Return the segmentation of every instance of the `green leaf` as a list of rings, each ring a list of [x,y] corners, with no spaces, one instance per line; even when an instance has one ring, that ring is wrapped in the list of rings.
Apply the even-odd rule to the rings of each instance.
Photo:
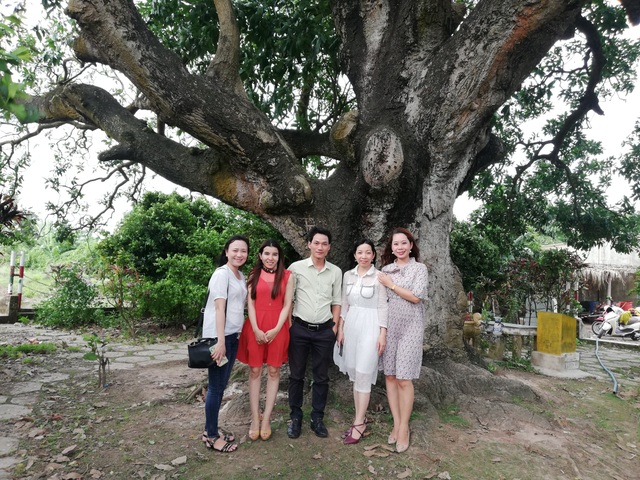
[[[27,61],[31,59],[32,54],[31,49],[25,46],[22,46],[15,49],[11,52],[12,55],[16,57],[22,61]]]

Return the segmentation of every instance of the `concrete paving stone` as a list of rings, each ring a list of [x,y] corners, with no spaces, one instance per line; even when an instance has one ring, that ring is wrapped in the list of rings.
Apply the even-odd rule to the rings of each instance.
[[[12,397],[10,403],[14,405],[20,405],[24,406],[31,407],[37,402],[37,395],[31,394],[20,395]]]
[[[12,387],[9,391],[10,395],[18,395],[23,393],[38,392],[42,386],[42,382],[38,381],[31,381],[27,382],[18,382],[12,385]]]
[[[141,347],[133,345],[115,344],[108,344],[107,347],[107,351],[129,352],[138,351]]]
[[[149,345],[145,345],[141,347],[145,350],[151,350],[168,351],[175,350],[176,346],[177,345],[171,344],[153,344]],[[186,345],[185,348],[186,350]]]
[[[110,359],[114,359],[130,355],[129,352],[121,351],[110,351],[106,352],[106,357]]]
[[[0,458],[0,480],[9,480],[14,478],[11,473],[10,470],[20,462],[18,458],[10,456]]]
[[[577,379],[591,377],[592,375],[591,373],[583,371],[582,369],[576,369],[564,370],[560,371],[547,368],[533,367],[537,372],[542,374],[546,376],[562,378]]]
[[[19,439],[12,437],[0,437],[0,457],[4,457],[14,453],[18,449],[19,443]]]
[[[67,380],[69,378],[69,374],[61,373],[55,373],[51,372],[53,373],[46,373],[41,376],[40,379],[43,383],[48,383],[59,382]]]
[[[160,350],[139,350],[141,351],[134,352],[133,355],[136,356],[145,356],[149,357],[154,356],[165,354],[165,352]]]
[[[0,407],[0,421],[5,420],[19,419],[20,418],[27,415],[31,412],[30,408],[20,405],[6,404],[2,404]]]
[[[177,361],[179,360],[187,362],[187,353],[185,352],[183,353],[165,354],[153,357],[156,362],[162,362]]]
[[[7,402],[8,398],[7,396],[1,395],[0,396],[0,404],[2,404],[6,402]]]
[[[114,364],[125,363],[137,364],[148,360],[148,356],[144,357],[132,356],[123,356],[125,357],[120,357],[115,359],[110,363]]]

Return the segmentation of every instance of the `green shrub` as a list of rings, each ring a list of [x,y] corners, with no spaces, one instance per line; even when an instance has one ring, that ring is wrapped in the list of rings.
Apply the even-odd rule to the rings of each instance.
[[[66,265],[53,268],[55,276],[55,290],[53,295],[48,299],[40,303],[36,313],[37,321],[46,325],[71,328],[100,322],[104,317],[103,309],[97,308],[98,288],[87,281],[84,277],[82,268],[77,265]]]
[[[101,241],[98,247],[103,263],[101,277],[104,283],[104,292],[108,302],[116,308],[124,326],[133,334],[134,316],[150,316],[162,326],[194,323],[205,296],[208,282],[226,240],[234,234],[245,234],[251,242],[247,264],[244,269],[247,274],[255,260],[258,247],[264,239],[275,238],[282,244],[288,264],[299,258],[295,252],[276,230],[253,215],[220,204],[215,206],[203,199],[191,200],[174,193],[169,195],[151,192],[145,195],[140,203],[127,215],[114,233]]]
[[[184,255],[174,255],[164,259],[158,260],[158,269],[162,274],[161,279],[157,281],[146,280],[144,288],[145,294],[142,300],[145,312],[156,319],[163,325],[191,324],[196,318],[205,298],[209,279],[215,267],[213,259],[205,255],[188,256]]]

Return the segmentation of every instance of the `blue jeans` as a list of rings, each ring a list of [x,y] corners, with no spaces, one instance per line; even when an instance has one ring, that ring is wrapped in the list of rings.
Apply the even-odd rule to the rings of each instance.
[[[215,366],[209,367],[208,372],[208,389],[205,401],[205,414],[206,418],[205,429],[207,436],[211,438],[216,438],[219,436],[218,427],[218,418],[224,392],[228,383],[235,360],[238,348],[238,333],[225,336],[226,355],[229,360],[227,364],[221,367]]]

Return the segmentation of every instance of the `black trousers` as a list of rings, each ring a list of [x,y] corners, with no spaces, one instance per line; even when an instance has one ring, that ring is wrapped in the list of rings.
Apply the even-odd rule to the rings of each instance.
[[[309,355],[311,353],[313,378],[312,393],[312,408],[311,419],[315,421],[323,418],[328,395],[329,383],[329,367],[332,361],[335,341],[335,335],[332,328],[319,331],[312,331],[294,322],[290,330],[289,357],[289,363],[290,373],[288,395],[292,418],[302,419],[303,415],[302,408],[306,366]]]

